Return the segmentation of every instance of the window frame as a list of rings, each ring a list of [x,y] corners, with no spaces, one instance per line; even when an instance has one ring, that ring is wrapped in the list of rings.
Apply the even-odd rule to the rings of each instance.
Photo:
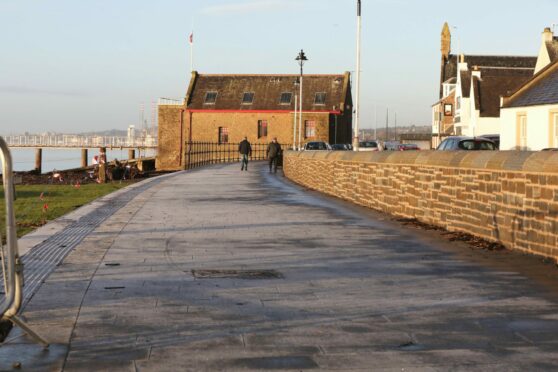
[[[305,139],[314,138],[316,137],[316,121],[314,120],[305,120],[304,123],[304,137]]]
[[[219,127],[218,130],[218,141],[219,145],[226,144],[230,143],[229,142],[229,132],[228,127]]]
[[[453,114],[453,104],[449,103],[445,103],[443,109],[444,113],[443,111],[444,116],[452,116]],[[449,112],[447,109],[449,106]]]
[[[312,104],[316,105],[325,106],[326,102],[327,94],[327,92],[316,92],[315,95],[314,99],[314,103]],[[317,102],[317,99],[319,95],[323,95],[323,102]]]
[[[253,104],[254,99],[255,95],[255,92],[244,92],[243,95],[241,102],[241,104],[245,105],[249,105]],[[244,99],[248,96],[247,95],[251,98],[249,102]]]
[[[217,102],[216,101],[218,95],[218,92],[216,91],[207,91],[204,98],[204,104],[209,105],[213,105]],[[210,94],[214,94],[214,98],[212,101],[208,102],[208,98]]]
[[[258,120],[258,127],[257,129],[258,131],[257,136],[258,134],[258,139],[265,138],[268,136],[268,120]],[[265,128],[265,134],[263,133],[264,131]]]
[[[520,134],[519,143],[521,148],[526,148],[527,146],[527,115],[520,115],[519,118],[519,136]]]
[[[549,147],[554,148],[558,148],[558,111],[553,109],[550,113],[549,140]]]
[[[282,105],[290,105],[292,103],[292,99],[293,93],[291,92],[282,92],[280,96],[279,104]],[[283,96],[288,94],[289,96],[289,101],[287,102],[283,102]]]

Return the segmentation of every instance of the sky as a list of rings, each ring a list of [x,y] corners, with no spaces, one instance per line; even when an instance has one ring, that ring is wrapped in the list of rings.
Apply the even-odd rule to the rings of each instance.
[[[151,121],[151,103],[162,97],[179,98],[184,96],[190,76],[188,34],[194,30],[194,67],[201,73],[299,73],[295,57],[302,48],[310,60],[305,65],[305,73],[341,73],[355,70],[356,30],[356,0],[47,0],[0,0],[0,134],[35,133],[50,131],[73,133],[126,128],[130,125],[141,125],[140,106],[145,105],[144,119]],[[437,100],[440,62],[440,34],[444,22],[448,21],[454,34],[453,49],[468,54],[538,55],[542,30],[558,22],[558,0],[531,0],[528,5],[521,0],[470,0],[465,3],[436,0],[362,0],[361,119],[361,128],[385,125],[386,109],[390,111],[390,126],[394,123],[396,112],[398,125],[430,125],[431,105]]]

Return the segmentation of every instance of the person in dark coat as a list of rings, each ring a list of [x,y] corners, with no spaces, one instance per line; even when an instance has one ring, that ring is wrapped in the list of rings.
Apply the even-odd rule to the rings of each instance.
[[[251,145],[247,139],[246,135],[243,141],[240,142],[238,150],[241,156],[242,165],[241,170],[241,171],[246,170],[247,172],[248,164],[248,160],[251,155],[252,152]]]
[[[275,174],[277,171],[277,165],[279,158],[281,155],[281,150],[282,150],[280,145],[277,141],[277,137],[274,137],[272,141],[268,146],[267,151],[267,156],[269,160],[269,172],[271,173],[273,167]]]

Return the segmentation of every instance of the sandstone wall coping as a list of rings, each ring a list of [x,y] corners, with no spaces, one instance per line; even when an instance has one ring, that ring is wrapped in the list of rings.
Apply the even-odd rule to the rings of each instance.
[[[360,163],[377,163],[402,165],[442,167],[519,172],[558,174],[558,152],[542,151],[535,152],[531,151],[401,151],[363,152],[339,151],[306,151],[298,152],[290,150],[284,153],[289,157],[297,157],[318,160],[355,162]]]

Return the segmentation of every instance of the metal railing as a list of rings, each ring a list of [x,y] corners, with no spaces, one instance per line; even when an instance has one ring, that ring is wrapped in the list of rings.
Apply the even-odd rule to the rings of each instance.
[[[240,161],[240,156],[238,150],[239,143],[226,143],[222,144],[209,142],[186,142],[186,154],[185,165],[186,169],[190,169],[212,164],[238,162]],[[249,158],[251,161],[266,160],[268,143],[256,143],[251,145],[252,153]],[[290,149],[289,145],[282,144],[281,146],[283,150]]]
[[[13,178],[12,158],[6,141],[0,136],[0,160],[2,160],[2,173],[5,199],[6,217],[6,246],[2,245],[0,240],[1,263],[3,274],[5,293],[4,299],[0,302],[0,315],[3,320],[8,320],[23,329],[27,334],[48,349],[49,343],[30,328],[18,315],[21,308],[23,296],[23,264],[19,256],[16,228],[15,213],[14,207],[15,193]]]
[[[157,138],[152,136],[125,137],[111,136],[93,136],[71,135],[16,135],[14,136],[6,136],[5,139],[9,147],[24,147],[45,148],[49,147],[58,148],[95,148],[99,147],[116,148],[157,148]]]

